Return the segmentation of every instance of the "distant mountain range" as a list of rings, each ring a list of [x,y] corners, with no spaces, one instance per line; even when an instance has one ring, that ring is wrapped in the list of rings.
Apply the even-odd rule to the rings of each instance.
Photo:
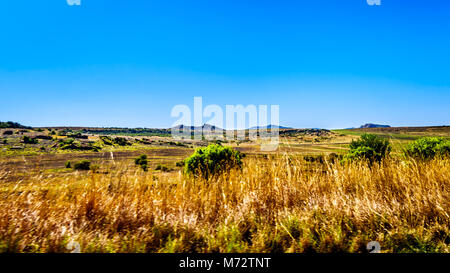
[[[392,126],[388,125],[383,125],[370,123],[366,123],[368,124],[365,124],[357,128],[356,127],[346,128],[347,129],[355,129],[372,128],[389,128]]]
[[[360,128],[389,128],[392,126],[388,125],[382,125],[376,124],[368,123],[366,124],[361,126]]]
[[[294,129],[291,127],[287,127],[276,125],[269,125],[265,126],[256,126],[249,128],[250,130],[263,129],[276,129],[274,128],[283,129]]]

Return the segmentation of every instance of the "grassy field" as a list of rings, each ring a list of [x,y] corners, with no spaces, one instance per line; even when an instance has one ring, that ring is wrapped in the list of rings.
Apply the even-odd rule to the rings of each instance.
[[[71,240],[79,243],[82,252],[366,252],[366,244],[371,241],[379,241],[383,252],[450,252],[450,159],[437,159],[425,162],[419,162],[401,157],[401,148],[414,137],[426,135],[450,136],[449,127],[418,128],[365,129],[283,133],[278,151],[262,154],[257,144],[249,141],[224,143],[247,154],[241,170],[233,170],[208,180],[183,176],[176,163],[185,158],[197,147],[206,146],[208,141],[188,141],[177,143],[164,136],[124,136],[130,145],[108,144],[101,141],[100,135],[91,134],[72,149],[62,150],[58,140],[69,137],[56,135],[53,139],[40,140],[35,144],[23,144],[23,136],[49,135],[51,130],[21,132],[15,129],[12,135],[1,135],[7,141],[1,144],[0,163],[0,252],[70,252],[66,247]],[[389,138],[394,145],[392,156],[380,165],[369,166],[360,162],[341,164],[327,160],[323,162],[312,162],[304,157],[345,153],[351,140],[357,138],[366,130]],[[75,162],[86,158],[99,167],[94,170],[79,171],[64,167],[67,161]],[[149,161],[149,171],[145,172],[134,164],[134,158],[145,153]],[[97,145],[98,151],[76,150],[89,145]],[[160,164],[168,167],[165,171],[155,169]]]
[[[371,128],[351,129],[347,129],[333,130],[333,132],[341,134],[348,135],[358,136],[364,133],[370,133],[375,134],[398,141],[408,141],[417,139],[424,136],[431,136],[442,137],[450,139],[450,126],[436,126],[432,127],[400,127],[378,128]]]

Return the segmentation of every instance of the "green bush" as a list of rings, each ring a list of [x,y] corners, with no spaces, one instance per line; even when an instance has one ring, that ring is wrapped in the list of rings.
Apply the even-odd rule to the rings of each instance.
[[[37,144],[38,142],[38,140],[33,138],[31,138],[28,136],[24,136],[23,138],[23,142],[26,144]]]
[[[71,138],[66,138],[64,139],[60,139],[59,142],[61,143],[61,147],[63,145],[69,145],[74,143],[75,141],[75,139]]]
[[[87,142],[81,143],[72,138],[67,138],[65,139],[60,139],[58,145],[61,150],[77,150],[92,151],[97,152],[102,149],[101,147],[92,142]]]
[[[196,149],[194,153],[190,157],[185,160],[184,173],[189,175],[191,174],[197,177],[201,176],[207,179],[209,177],[220,173],[228,170],[235,167],[241,167],[242,163],[242,159],[244,155],[238,151],[233,149],[230,147],[222,146],[218,144],[212,144],[206,147]]]
[[[388,139],[383,138],[373,134],[363,134],[359,140],[354,140],[351,142],[349,147],[350,149],[349,153],[344,157],[344,160],[349,161],[359,159],[363,159],[367,160],[371,163],[376,162],[380,162],[389,154],[391,150],[391,146]]]
[[[424,137],[418,139],[407,146],[405,150],[405,154],[411,157],[424,160],[431,159],[437,156],[450,156],[450,141],[443,138],[433,137]]]
[[[443,157],[446,156],[450,156],[450,141],[446,141],[442,143],[441,143],[436,146],[436,150],[438,155]]]
[[[80,161],[75,163],[74,165],[74,169],[77,170],[90,170],[91,162],[87,160],[82,160]]]
[[[111,138],[107,136],[101,136],[99,137],[102,142],[106,145],[113,145],[113,142]]]
[[[143,155],[139,156],[139,157],[135,159],[135,164],[140,166],[144,171],[147,171],[148,169],[148,164],[147,155]]]
[[[155,169],[156,170],[160,170],[164,172],[168,172],[173,170],[172,169],[164,165],[160,164],[158,164]]]
[[[184,160],[182,160],[177,162],[176,161],[176,166],[179,167],[183,167],[185,164]]]
[[[133,144],[129,143],[127,139],[122,137],[116,137],[116,139],[115,137],[113,141],[114,143],[115,144],[116,144],[120,146],[128,146]]]
[[[66,168],[71,168],[72,166],[71,165],[71,161],[67,161],[65,165]]]

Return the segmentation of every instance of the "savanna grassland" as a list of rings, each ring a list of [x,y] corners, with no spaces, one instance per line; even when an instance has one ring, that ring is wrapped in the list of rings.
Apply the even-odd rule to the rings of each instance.
[[[110,135],[87,132],[59,132],[66,129],[50,128],[39,131],[32,129],[2,129],[2,138],[7,140],[0,145],[0,252],[70,252],[67,246],[69,242],[77,241],[82,252],[366,252],[366,244],[371,241],[379,241],[382,252],[450,252],[450,158],[442,157],[426,160],[418,160],[404,156],[402,152],[403,146],[410,142],[409,136],[419,134],[407,131],[388,132],[379,130],[372,131],[391,141],[393,148],[391,154],[379,163],[369,164],[365,161],[339,161],[340,157],[348,152],[350,141],[359,138],[364,130],[286,130],[281,132],[281,144],[277,151],[269,153],[260,152],[257,143],[246,141],[222,143],[245,153],[241,166],[208,178],[183,175],[181,161],[190,155],[195,148],[209,145],[207,140],[175,142],[165,135],[151,132]],[[419,135],[450,136],[449,127],[441,127],[436,133],[423,128]],[[147,172],[135,164],[135,158],[145,153],[149,164]],[[92,166],[86,170],[75,170],[72,164],[83,159],[89,160]],[[45,139],[37,135],[52,136]],[[14,131],[5,135],[4,130]]]

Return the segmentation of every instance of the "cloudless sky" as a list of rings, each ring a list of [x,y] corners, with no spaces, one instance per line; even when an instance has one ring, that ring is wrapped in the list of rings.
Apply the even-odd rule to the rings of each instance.
[[[234,105],[264,104],[280,106],[280,125],[301,128],[347,128],[370,122],[395,126],[450,125],[450,0],[381,0],[381,6],[369,6],[365,0],[271,0],[127,0],[81,0],[81,6],[69,6],[65,0],[4,0],[0,7],[0,121],[10,120],[33,126],[170,127],[176,119],[170,116],[172,107],[178,104],[193,105],[194,96],[203,96],[203,104]]]

